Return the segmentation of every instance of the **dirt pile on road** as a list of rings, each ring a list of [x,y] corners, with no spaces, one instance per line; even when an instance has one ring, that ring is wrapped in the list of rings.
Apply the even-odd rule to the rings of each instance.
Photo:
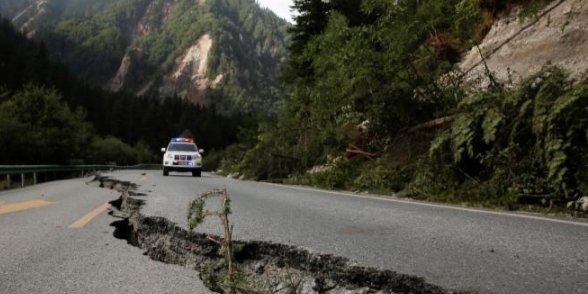
[[[325,293],[340,294],[349,293],[456,293],[425,282],[422,278],[398,273],[388,270],[380,270],[354,264],[345,258],[331,255],[312,253],[307,250],[291,246],[267,242],[255,241],[243,242],[234,242],[238,282],[244,293]],[[225,293],[223,282],[227,266],[219,245],[211,240],[208,235],[191,233],[164,218],[158,217],[148,217],[141,215],[140,209],[144,201],[132,195],[145,196],[132,191],[135,187],[132,183],[124,182],[102,177],[96,177],[102,187],[117,187],[122,194],[119,200],[111,202],[116,209],[112,214],[122,219],[113,223],[116,237],[125,239],[131,244],[145,250],[145,254],[155,260],[187,267],[197,270],[205,284],[214,292]]]

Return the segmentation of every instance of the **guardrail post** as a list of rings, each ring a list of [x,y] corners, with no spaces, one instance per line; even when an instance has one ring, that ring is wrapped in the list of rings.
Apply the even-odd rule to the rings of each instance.
[[[84,169],[81,169],[81,176],[83,179],[84,175]]]
[[[33,174],[33,184],[36,185],[37,183],[37,174],[35,171]]]
[[[11,186],[11,179],[10,174],[7,174],[6,176],[7,188],[10,188]]]
[[[21,173],[21,187],[24,187],[25,185],[25,174],[23,173]]]

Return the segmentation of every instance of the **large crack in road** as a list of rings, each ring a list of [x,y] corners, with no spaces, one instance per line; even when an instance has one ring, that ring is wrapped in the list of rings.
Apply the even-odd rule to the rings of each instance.
[[[331,293],[335,294],[368,293],[459,293],[425,282],[423,278],[399,273],[389,270],[381,270],[352,263],[347,258],[324,254],[313,253],[293,246],[260,241],[234,241],[235,259],[242,286],[241,293]],[[165,218],[145,216],[141,214],[141,207],[145,202],[140,198],[149,196],[136,192],[137,184],[96,175],[95,181],[100,183],[100,187],[119,190],[121,194],[120,199],[110,202],[114,208],[110,215],[121,219],[110,224],[115,227],[114,237],[127,240],[129,244],[145,250],[144,254],[157,261],[184,266],[198,271],[206,286],[214,292],[224,293],[229,291],[222,286],[227,266],[218,244],[210,240],[209,235],[197,233],[191,233]]]

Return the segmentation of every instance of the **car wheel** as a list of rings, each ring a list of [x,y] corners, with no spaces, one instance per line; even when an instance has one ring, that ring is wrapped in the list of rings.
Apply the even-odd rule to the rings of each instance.
[[[196,170],[198,171],[193,171],[192,174],[193,177],[201,177],[201,170]]]
[[[164,168],[163,171],[163,176],[169,176],[169,171],[168,170]]]

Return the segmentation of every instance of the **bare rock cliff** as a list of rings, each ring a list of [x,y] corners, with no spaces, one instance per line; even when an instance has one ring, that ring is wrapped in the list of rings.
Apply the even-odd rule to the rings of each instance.
[[[525,78],[535,73],[546,65],[557,65],[569,71],[574,78],[585,76],[588,69],[588,0],[556,0],[535,16],[522,19],[516,13],[495,23],[488,34],[480,45],[471,49],[458,66],[463,73],[466,81],[479,81],[483,87],[488,85],[486,65],[499,81],[512,85],[518,84]],[[484,59],[480,58],[482,53]]]

